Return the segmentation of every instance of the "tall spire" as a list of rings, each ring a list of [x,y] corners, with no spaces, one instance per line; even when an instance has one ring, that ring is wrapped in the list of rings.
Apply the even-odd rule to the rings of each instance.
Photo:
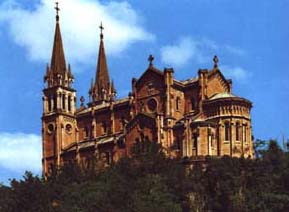
[[[95,83],[93,88],[91,88],[89,93],[92,98],[93,102],[100,101],[109,101],[112,95],[111,90],[111,84],[109,76],[108,68],[106,58],[104,45],[103,38],[104,40],[103,32],[104,28],[102,24],[102,22],[100,26],[99,25],[100,31],[100,41],[98,57],[97,64],[96,72]]]
[[[66,64],[64,51],[63,46],[62,39],[59,22],[59,12],[60,10],[58,6],[58,2],[56,2],[56,8],[55,6],[56,14],[56,25],[54,38],[54,42],[52,54],[51,63],[51,67],[50,67],[54,73],[57,73],[62,74],[65,72],[66,68]]]
[[[64,86],[70,87],[70,86],[73,81],[73,74],[72,76],[70,65],[69,66],[67,70],[62,38],[60,29],[59,18],[59,10],[60,12],[59,6],[57,1],[56,3],[56,8],[55,6],[56,14],[56,23],[55,30],[53,47],[51,60],[50,67],[47,67],[47,72],[45,77],[44,78],[48,83],[48,87],[57,86],[59,85]]]

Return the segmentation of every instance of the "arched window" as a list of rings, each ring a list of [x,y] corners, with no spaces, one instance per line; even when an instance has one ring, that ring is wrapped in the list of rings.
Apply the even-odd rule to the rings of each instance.
[[[156,111],[157,107],[157,101],[156,100],[152,98],[153,99],[150,99],[147,103],[148,109],[152,112]]]
[[[192,144],[193,156],[198,156],[198,134],[194,133],[192,137]]]
[[[120,124],[120,130],[123,130],[125,127],[126,121],[124,117],[121,117]]]
[[[51,102],[51,98],[49,96],[48,101],[48,110],[49,112],[53,109],[52,108],[51,105],[52,107]]]
[[[180,97],[177,97],[176,100],[176,109],[177,111],[180,110]]]
[[[85,138],[88,138],[89,136],[89,127],[86,126],[85,129]]]
[[[71,96],[68,96],[68,111],[71,111]]]
[[[91,125],[90,136],[90,138],[93,138],[95,135],[95,125]]]
[[[247,125],[243,125],[243,139],[246,144],[247,142]]]
[[[230,126],[229,122],[226,122],[225,125],[225,141],[229,141],[231,136],[230,130]]]
[[[62,97],[62,109],[65,109],[65,94],[63,94]]]
[[[181,150],[181,143],[180,138],[177,137],[174,142],[174,149],[179,150]]]
[[[195,133],[193,136],[193,149],[196,149],[197,147],[197,139],[198,137]]]
[[[53,109],[56,110],[57,108],[57,97],[58,96],[54,95],[53,100]]]
[[[105,121],[103,121],[102,124],[102,130],[103,134],[106,134],[107,132],[107,125]]]
[[[236,125],[236,133],[235,131],[236,137],[236,141],[241,141],[241,137],[242,133],[241,134],[242,129],[239,122],[237,122]]]
[[[191,110],[195,110],[195,102],[194,98],[191,98]]]

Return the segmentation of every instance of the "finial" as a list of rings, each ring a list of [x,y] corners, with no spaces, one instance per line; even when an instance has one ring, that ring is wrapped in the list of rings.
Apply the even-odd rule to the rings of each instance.
[[[101,34],[100,32],[100,38],[103,39],[103,32],[104,28],[102,24],[102,21],[99,27],[100,29]]]
[[[59,19],[59,13],[60,9],[59,6],[59,2],[55,2],[56,6],[55,8],[56,12],[56,20],[58,23]]]
[[[217,56],[215,55],[213,59],[214,64],[214,68],[217,68],[218,66],[218,64],[219,60]]]
[[[111,81],[111,92],[115,94],[116,94],[116,90],[114,85],[114,81],[112,79]]]
[[[82,106],[84,106],[85,99],[82,95],[80,99],[81,105]]]
[[[153,62],[154,58],[152,54],[150,54],[148,58],[149,64],[149,66],[153,66]]]

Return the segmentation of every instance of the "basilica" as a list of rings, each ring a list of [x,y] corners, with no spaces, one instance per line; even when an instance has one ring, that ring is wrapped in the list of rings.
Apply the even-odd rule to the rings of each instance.
[[[45,86],[43,93],[42,135],[43,153],[43,173],[48,175],[53,167],[60,166],[66,163],[75,162],[87,165],[93,159],[97,159],[107,165],[117,161],[122,157],[129,156],[132,145],[139,142],[157,142],[161,144],[166,154],[171,157],[181,158],[185,157],[193,161],[209,155],[210,156],[254,157],[250,111],[253,103],[246,99],[232,94],[232,81],[224,76],[218,66],[218,56],[213,57],[212,69],[201,69],[197,71],[197,77],[186,80],[179,80],[174,78],[174,72],[173,68],[158,69],[153,63],[154,59],[152,55],[149,56],[147,69],[137,78],[131,78],[131,91],[126,98],[116,99],[117,89],[110,78],[107,57],[106,59],[103,30],[101,25],[98,57],[96,67],[96,75],[91,85],[86,85],[89,96],[89,102],[85,103],[84,97],[77,98],[77,90],[73,86],[74,78],[71,67],[67,64],[61,35],[59,15],[57,10],[55,33],[51,61],[47,67],[44,76]],[[78,98],[80,101],[77,107]]]

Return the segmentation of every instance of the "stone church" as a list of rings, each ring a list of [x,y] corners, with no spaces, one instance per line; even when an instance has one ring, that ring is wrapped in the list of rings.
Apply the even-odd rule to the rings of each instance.
[[[133,144],[144,141],[145,142],[151,141],[160,143],[168,156],[180,158],[186,157],[192,160],[197,160],[207,155],[216,156],[221,156],[225,155],[234,156],[254,157],[250,111],[253,105],[249,100],[232,94],[232,81],[225,78],[218,66],[218,58],[214,56],[212,69],[200,69],[196,78],[185,80],[178,80],[174,78],[174,71],[171,67],[160,70],[152,64],[154,57],[150,54],[148,68],[137,78],[132,78],[131,85],[131,91],[127,97],[120,99],[116,98],[117,91],[110,78],[105,51],[103,29],[101,25],[100,41],[95,80],[88,86],[89,102],[85,104],[82,96],[80,100],[80,106],[77,108],[77,92],[73,87],[74,77],[70,66],[66,62],[60,28],[58,10],[57,6],[56,24],[51,62],[47,67],[44,78],[45,86],[43,93],[42,137],[43,147],[43,173],[47,175],[52,168],[72,161],[84,164],[88,164],[91,159],[95,158],[108,165],[122,157],[130,154],[130,150]]]

